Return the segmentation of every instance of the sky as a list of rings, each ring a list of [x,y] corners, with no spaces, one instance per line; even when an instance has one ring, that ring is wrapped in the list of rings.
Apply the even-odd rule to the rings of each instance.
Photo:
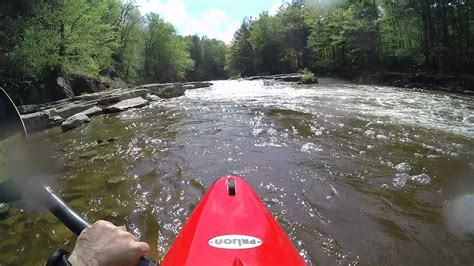
[[[153,12],[158,14],[176,27],[178,34],[183,35],[190,35],[197,34],[201,36],[205,35],[211,38],[215,38],[223,41],[227,43],[231,42],[234,32],[239,28],[244,17],[249,16],[255,17],[263,11],[268,11],[274,15],[282,3],[282,0],[136,0],[137,4],[142,14]]]

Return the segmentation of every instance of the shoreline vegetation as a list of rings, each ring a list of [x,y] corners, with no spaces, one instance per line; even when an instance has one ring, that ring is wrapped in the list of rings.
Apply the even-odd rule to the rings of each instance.
[[[474,53],[472,28],[474,24],[474,14],[470,1],[416,0],[391,1],[371,0],[355,1],[351,0],[329,1],[295,0],[284,1],[275,15],[264,11],[256,17],[244,18],[231,43],[199,36],[180,36],[172,25],[157,14],[141,14],[134,0],[4,0],[0,4],[0,84],[12,97],[17,105],[43,104],[103,91],[131,88],[142,84],[177,83],[220,79],[262,77],[285,73],[303,73],[302,83],[316,82],[318,77],[327,76],[342,77],[352,82],[463,93],[471,93],[474,89]]]

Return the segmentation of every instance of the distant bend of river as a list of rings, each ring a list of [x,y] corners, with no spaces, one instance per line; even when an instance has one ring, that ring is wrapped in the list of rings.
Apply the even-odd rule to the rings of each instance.
[[[58,128],[45,133],[63,167],[55,187],[69,204],[90,220],[107,219],[119,225],[124,224],[152,247],[152,255],[158,259],[163,256],[191,212],[212,182],[220,176],[237,175],[244,177],[253,187],[283,227],[309,265],[472,265],[474,261],[474,232],[464,232],[469,226],[456,221],[469,213],[454,214],[448,209],[458,197],[474,194],[474,97],[437,92],[417,91],[391,87],[354,85],[324,78],[319,85],[302,85],[256,81],[215,81],[213,87],[188,91],[183,97],[157,102],[147,107],[116,114],[95,117],[90,125],[62,134]],[[47,212],[33,214],[15,206],[7,217],[0,218],[0,265],[42,265],[55,248],[72,249],[75,238]],[[105,140],[98,146],[97,140]]]

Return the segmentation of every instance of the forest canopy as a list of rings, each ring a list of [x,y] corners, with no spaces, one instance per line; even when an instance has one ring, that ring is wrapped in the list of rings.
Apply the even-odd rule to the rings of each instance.
[[[471,3],[467,0],[341,0],[337,1],[311,0],[295,0],[288,4],[283,4],[276,15],[271,16],[265,11],[256,18],[246,18],[236,33],[229,54],[227,69],[235,75],[254,75],[258,73],[272,73],[293,72],[307,68],[317,72],[342,73],[358,73],[362,71],[388,70],[407,72],[421,70],[448,73],[473,73],[474,69],[473,63],[474,49],[471,48],[474,38],[472,31],[474,20]]]
[[[49,80],[62,76],[79,77],[104,81],[117,78],[131,84],[193,80],[225,79],[231,76],[242,77],[260,74],[290,73],[307,69],[319,74],[346,74],[357,75],[363,72],[384,70],[404,72],[425,71],[440,73],[474,73],[472,44],[474,40],[472,2],[465,0],[298,0],[283,2],[276,15],[263,12],[257,17],[248,17],[243,20],[231,43],[199,36],[180,36],[173,25],[166,21],[158,14],[141,14],[135,0],[3,0],[0,4],[0,85],[10,91],[19,90],[26,91],[26,87],[42,88],[47,86]]]
[[[118,76],[129,82],[164,82],[188,79],[212,79],[227,78],[226,73],[222,71],[224,66],[226,45],[222,41],[195,36],[183,37],[178,35],[174,26],[164,20],[157,14],[141,14],[133,1],[107,0],[5,0],[0,5],[0,59],[1,66],[0,75],[4,76],[29,78],[38,80],[48,76],[51,72],[77,76],[96,77],[110,74]]]

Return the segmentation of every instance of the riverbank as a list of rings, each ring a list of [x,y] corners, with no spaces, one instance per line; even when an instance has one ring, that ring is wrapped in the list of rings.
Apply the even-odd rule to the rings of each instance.
[[[323,75],[318,77],[330,78],[335,77],[346,80],[349,82],[361,84],[372,85],[392,86],[410,89],[418,89],[442,91],[453,93],[468,94],[474,94],[474,76],[457,76],[442,74],[435,74],[423,72],[409,73],[380,71],[378,72],[368,72],[356,75],[352,74],[347,75],[333,74]],[[301,83],[302,77],[301,73],[286,73],[288,74],[266,75],[253,76],[245,78],[245,80],[268,80],[288,82],[294,82]]]
[[[423,72],[409,73],[393,72],[389,72],[379,71],[381,72],[364,73],[356,77],[349,78],[354,82],[361,84],[393,86],[414,89],[420,89],[442,91],[453,93],[470,94],[474,94],[474,76],[462,75],[458,76],[442,74],[435,74]]]
[[[106,113],[114,113],[145,106],[154,101],[158,101],[181,96],[188,90],[208,87],[212,85],[210,82],[189,82],[183,83],[148,84],[139,86],[132,88],[124,88],[100,91],[93,93],[88,93],[44,104],[18,106],[18,109],[29,133],[34,133],[60,125],[65,132],[90,122],[90,118],[94,116]]]

